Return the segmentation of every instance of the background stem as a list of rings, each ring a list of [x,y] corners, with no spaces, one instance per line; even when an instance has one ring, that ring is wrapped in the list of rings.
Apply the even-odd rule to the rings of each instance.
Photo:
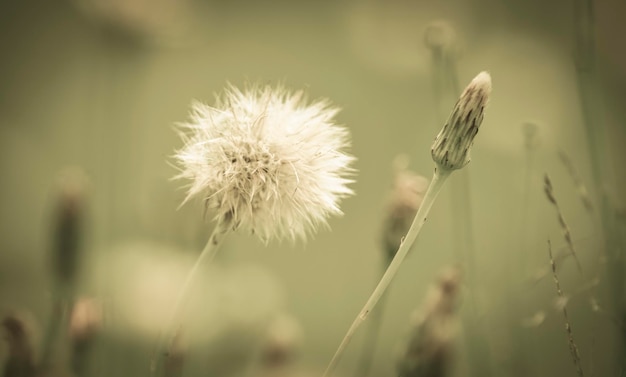
[[[609,260],[607,264],[607,276],[613,295],[612,300],[616,316],[622,320],[626,319],[626,292],[624,286],[624,246],[621,242],[616,224],[616,219],[614,206],[607,193],[615,187],[613,179],[615,174],[609,157],[611,152],[607,149],[608,132],[602,108],[601,94],[598,85],[598,78],[596,66],[594,0],[573,0],[574,16],[574,31],[576,36],[575,63],[583,120],[590,157],[593,177],[596,187],[596,194],[600,201],[599,208],[605,252]],[[626,370],[626,331],[622,325],[617,347],[618,370]]]

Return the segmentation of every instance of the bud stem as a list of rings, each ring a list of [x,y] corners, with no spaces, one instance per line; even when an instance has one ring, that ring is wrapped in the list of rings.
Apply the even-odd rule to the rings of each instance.
[[[398,251],[389,265],[377,286],[361,311],[352,324],[332,359],[325,372],[323,377],[329,377],[334,370],[357,329],[370,313],[386,290],[398,271],[402,262],[415,242],[419,233],[436,198],[447,179],[453,171],[439,166],[436,167],[433,178],[426,192],[421,205],[405,238],[402,242]]]

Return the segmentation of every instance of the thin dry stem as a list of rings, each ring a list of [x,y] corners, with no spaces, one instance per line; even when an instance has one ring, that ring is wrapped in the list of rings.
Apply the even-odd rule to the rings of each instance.
[[[547,173],[546,173],[544,177],[544,190],[548,200],[552,203],[556,210],[559,223],[562,229],[563,235],[569,249],[576,262],[578,268],[582,276],[583,273],[582,266],[579,260],[572,240],[571,233],[556,199],[553,190],[551,181]]]
[[[562,311],[564,316],[565,326],[568,338],[569,347],[573,362],[576,368],[579,377],[584,377],[584,375],[581,364],[581,359],[579,351],[577,346],[574,340],[572,329],[569,319],[567,311],[567,305],[563,305]],[[558,278],[556,264],[552,255],[551,243],[548,239],[548,250],[552,272],[557,292],[559,299],[563,299],[565,298],[562,291],[560,286],[560,282]]]

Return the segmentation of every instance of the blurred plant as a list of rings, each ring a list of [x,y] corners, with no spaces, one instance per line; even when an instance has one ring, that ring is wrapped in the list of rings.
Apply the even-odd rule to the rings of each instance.
[[[51,316],[48,320],[47,329],[43,341],[41,361],[41,366],[44,370],[48,368],[55,351],[66,345],[64,330],[68,324],[67,313],[72,304],[76,287],[76,279],[82,251],[82,243],[86,208],[86,199],[87,179],[84,173],[76,168],[70,168],[60,174],[59,181],[57,185],[57,206],[53,220],[53,238],[51,254],[52,260],[52,272],[56,282],[52,286],[53,307]],[[59,341],[63,342],[63,346],[59,345]]]
[[[103,320],[103,308],[101,303],[93,298],[83,298],[76,299],[70,313],[69,326],[68,331],[71,344],[71,358],[72,370],[76,376],[83,376],[87,373],[86,369],[91,350],[94,345],[96,336],[101,329]]]
[[[300,350],[303,336],[301,325],[293,316],[283,313],[274,318],[269,325],[267,331],[262,348],[261,362],[264,367],[268,369],[273,369],[280,368],[292,364],[297,357]]]
[[[253,373],[248,373],[249,376],[268,377],[292,377],[297,375],[296,364],[297,359],[301,350],[303,333],[299,322],[291,315],[284,313],[280,313],[270,321],[263,337],[259,355],[259,362]]]
[[[432,63],[431,74],[433,81],[433,94],[437,107],[437,117],[441,123],[445,122],[449,107],[453,103],[460,90],[456,62],[461,54],[456,31],[452,25],[447,20],[438,20],[429,23],[424,32],[424,42],[427,48],[430,50]]]
[[[416,240],[419,233],[436,198],[448,177],[456,170],[461,169],[470,162],[470,149],[484,117],[484,110],[487,104],[491,91],[491,76],[486,72],[480,72],[464,90],[456,104],[448,120],[436,138],[431,149],[431,155],[436,165],[435,172],[418,211],[408,232],[400,247],[374,291],[352,324],[327,368],[324,376],[328,376],[333,372],[352,337],[360,325],[367,317],[387,288],[396,274],[404,259]]]
[[[7,341],[9,353],[5,363],[2,376],[7,377],[35,377],[37,368],[33,343],[33,331],[32,326],[26,318],[22,315],[10,314],[3,319],[1,324],[3,332]]]
[[[414,313],[411,330],[407,342],[403,348],[402,354],[397,364],[398,375],[402,377],[443,377],[449,374],[452,362],[455,338],[458,327],[456,312],[456,301],[461,279],[461,274],[459,268],[449,268],[440,274],[438,282],[430,288],[420,310]]]
[[[84,173],[76,168],[69,168],[60,174],[57,186],[57,201],[53,222],[53,247],[52,254],[53,274],[62,290],[71,289],[75,284],[81,256],[81,247],[86,208],[86,191],[88,182]]]
[[[181,377],[183,374],[183,369],[186,355],[187,355],[186,348],[183,343],[182,336],[182,331],[179,331],[174,337],[170,346],[168,358],[165,360],[163,369],[165,377]]]
[[[385,253],[384,264],[385,269],[394,257],[400,246],[403,236],[405,236],[421,204],[429,183],[428,179],[408,169],[408,156],[401,155],[394,158],[393,165],[394,178],[391,191],[387,202],[382,232],[382,245]]]
[[[383,274],[395,255],[415,216],[428,186],[428,179],[408,170],[408,155],[398,155],[393,162],[394,179],[391,192],[387,201],[382,230],[382,250],[384,254],[380,266]],[[381,298],[376,308],[372,311],[370,322],[367,328],[363,348],[358,366],[355,372],[355,377],[364,377],[368,375],[373,362],[386,302],[387,292]]]
[[[327,225],[327,216],[343,214],[337,205],[341,199],[352,194],[352,190],[346,186],[352,181],[346,177],[355,171],[350,167],[355,158],[344,152],[349,144],[349,130],[335,123],[334,118],[339,110],[324,99],[308,104],[302,91],[291,92],[282,87],[251,86],[242,91],[230,85],[221,96],[217,96],[215,106],[211,107],[198,103],[194,104],[191,122],[182,125],[181,135],[185,145],[173,155],[181,172],[174,178],[190,180],[188,192],[183,204],[193,197],[201,197],[205,203],[205,208],[214,210],[217,224],[207,244],[189,273],[173,310],[173,317],[165,333],[164,341],[169,344],[175,331],[174,327],[181,306],[200,265],[214,257],[226,233],[241,228],[255,234],[266,244],[272,239],[304,240],[320,226]]]
[[[286,364],[290,363],[288,352],[295,351],[287,349],[294,342],[298,342],[297,325],[291,317],[283,317],[281,285],[263,270],[238,267],[234,269],[227,269],[228,274],[222,277],[216,276],[221,295],[217,304],[223,306],[219,310],[213,324],[217,331],[212,343],[212,369],[210,374],[223,376],[232,375],[251,375],[261,369],[271,368],[272,356],[277,358],[273,361],[276,371],[280,368],[281,363]]]
[[[191,22],[193,14],[191,1],[185,0],[74,0],[75,6],[95,23],[108,31],[138,42],[172,42],[176,37],[181,37]]]

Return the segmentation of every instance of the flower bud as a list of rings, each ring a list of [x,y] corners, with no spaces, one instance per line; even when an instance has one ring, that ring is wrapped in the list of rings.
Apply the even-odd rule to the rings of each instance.
[[[470,160],[470,148],[482,122],[486,105],[491,91],[491,78],[489,74],[483,71],[476,76],[464,90],[456,104],[448,120],[436,138],[431,149],[432,158],[439,167],[450,170],[462,169]]]

